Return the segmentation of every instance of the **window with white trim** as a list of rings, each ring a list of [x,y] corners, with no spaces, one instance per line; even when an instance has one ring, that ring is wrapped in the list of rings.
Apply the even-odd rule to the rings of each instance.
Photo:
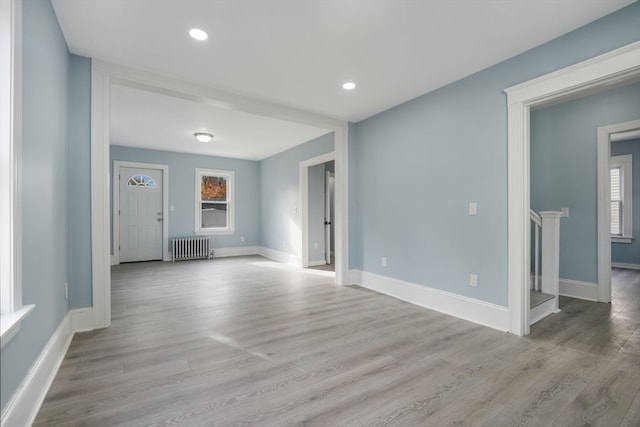
[[[234,202],[233,198],[234,182],[234,171],[214,170],[197,168],[195,175],[195,230],[196,234],[231,234],[234,230]]]
[[[610,202],[611,224],[611,235],[613,240],[617,242],[631,242],[632,238],[632,166],[633,159],[631,153],[626,155],[612,156],[610,163],[610,190],[611,198]]]
[[[19,182],[18,178],[20,165],[21,91],[21,71],[19,62],[16,58],[21,48],[21,17],[20,2],[13,0],[0,2],[0,95],[0,158],[0,347],[4,346],[18,331],[21,320],[33,309],[33,305],[23,306],[20,273],[20,253]]]
[[[4,315],[12,312],[14,308],[14,260],[15,250],[14,246],[13,221],[15,193],[14,188],[14,173],[15,163],[13,133],[13,93],[12,74],[13,70],[11,53],[12,49],[12,35],[11,2],[3,1],[0,7],[0,91],[3,95],[0,100],[0,237],[0,313]]]

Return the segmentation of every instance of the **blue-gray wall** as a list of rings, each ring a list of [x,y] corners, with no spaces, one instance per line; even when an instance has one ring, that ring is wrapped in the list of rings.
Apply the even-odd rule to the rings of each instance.
[[[110,157],[112,169],[114,160],[151,163],[168,165],[169,171],[169,204],[174,206],[175,210],[169,213],[169,238],[193,236],[195,228],[195,168],[202,168],[235,171],[235,188],[234,192],[235,212],[235,230],[233,234],[227,235],[211,235],[214,248],[249,246],[259,245],[259,205],[260,201],[259,168],[259,162],[253,161],[153,150],[140,149],[113,145],[110,148]],[[245,241],[241,243],[241,236],[245,237]]]
[[[22,181],[22,225],[23,265],[22,276],[23,304],[36,304],[35,309],[24,320],[17,335],[3,347],[1,353],[0,403],[3,409],[27,374],[42,350],[68,311],[69,305],[65,299],[64,286],[70,280],[69,237],[69,135],[68,86],[69,58],[67,46],[49,1],[23,0],[23,110]]]
[[[640,4],[637,3],[550,42],[464,79],[356,124],[350,124],[349,175],[350,267],[419,283],[506,306],[507,300],[506,98],[502,89],[640,40]],[[3,409],[62,319],[70,305],[64,300],[63,283],[71,282],[71,306],[85,306],[90,301],[91,283],[83,283],[91,275],[88,260],[76,256],[90,244],[86,223],[86,187],[69,182],[77,179],[89,183],[88,166],[74,163],[87,160],[86,60],[70,58],[55,15],[48,0],[24,0],[24,100],[23,190],[24,303],[36,303],[36,310],[23,323],[19,334],[2,349],[0,402]],[[257,191],[259,218],[253,222],[253,233],[260,237],[250,240],[251,230],[239,230],[220,245],[238,246],[241,233],[246,235],[245,245],[255,244],[294,254],[290,239],[298,224],[298,162],[333,150],[333,137],[329,135],[259,162]],[[184,176],[172,172],[171,162],[142,156],[138,160],[169,164],[172,183],[182,180],[192,188],[194,178],[192,172]],[[176,234],[193,233],[193,210]],[[478,201],[479,214],[475,217],[466,216],[468,201]],[[480,274],[479,288],[468,287],[468,273]],[[386,269],[380,267],[380,256],[387,256],[390,265]],[[181,195],[172,196],[172,204],[182,206]],[[224,164],[203,164],[202,167],[224,167]],[[75,230],[76,219],[82,224]]]
[[[640,139],[616,142],[611,144],[611,156],[626,154],[632,154],[633,158],[632,172],[633,186],[633,193],[632,198],[633,205],[632,209],[633,227],[632,233],[634,240],[630,243],[612,243],[611,256],[612,262],[632,264],[640,265]]]
[[[91,59],[70,54],[69,61],[69,172],[69,243],[70,267],[69,298],[71,308],[92,307],[91,235],[91,216],[90,141],[91,133],[90,124],[91,102]]]
[[[597,283],[597,170],[596,166],[597,148],[597,128],[604,126],[640,118],[640,84],[634,84],[536,111],[531,114],[531,208],[536,211],[552,210],[559,211],[561,207],[569,207],[570,217],[561,219],[560,230],[560,278]]]
[[[325,164],[319,164],[308,168],[308,207],[309,211],[308,228],[309,237],[308,246],[309,261],[312,262],[325,260],[325,246],[324,229],[325,207]],[[313,249],[316,243],[318,244],[318,249]]]
[[[508,295],[507,270],[507,116],[505,88],[596,56],[640,39],[640,4],[634,4],[545,44],[449,85],[355,124],[353,146],[350,151],[351,183],[350,189],[351,267],[452,292],[505,306]],[[478,202],[478,216],[468,216],[467,207],[470,201]],[[479,274],[479,287],[468,286],[470,272]],[[381,256],[387,256],[388,268],[381,267]]]
[[[334,151],[334,135],[331,133],[315,139],[307,143],[260,161],[260,212],[261,236],[260,241],[262,246],[271,249],[297,256],[296,249],[297,241],[293,241],[300,235],[299,210],[299,162],[330,152]]]

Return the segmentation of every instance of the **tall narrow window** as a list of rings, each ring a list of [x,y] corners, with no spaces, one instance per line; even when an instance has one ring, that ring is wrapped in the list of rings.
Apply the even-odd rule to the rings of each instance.
[[[626,154],[626,155],[612,156],[610,164],[610,190],[611,198],[610,202],[611,224],[611,235],[615,242],[631,242],[632,236],[632,160],[632,154]]]
[[[202,169],[196,169],[195,197],[196,201],[196,218],[195,231],[199,234],[229,234],[233,232],[234,219],[233,192],[233,185],[234,173],[231,171],[226,171]]]
[[[621,236],[622,212],[622,195],[620,190],[621,184],[620,186],[621,167],[612,167],[610,172],[611,196],[611,236]]]

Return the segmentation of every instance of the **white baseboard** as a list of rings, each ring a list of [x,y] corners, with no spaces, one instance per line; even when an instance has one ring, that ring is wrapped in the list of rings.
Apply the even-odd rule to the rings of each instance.
[[[508,331],[510,327],[510,318],[508,308],[490,303],[417,284],[379,275],[364,271],[362,275],[362,286],[369,289],[427,308],[502,331]]]
[[[18,427],[31,426],[63,360],[73,335],[71,327],[71,311],[64,318],[46,345],[20,386],[6,406],[2,413],[1,420],[1,425],[5,427]]]
[[[362,283],[362,272],[361,270],[357,270],[353,269],[355,270],[349,270],[348,272],[347,281],[346,285],[361,285]]]
[[[89,331],[95,329],[94,324],[94,313],[92,307],[74,309],[70,311],[71,319],[71,328],[73,332],[82,332]]]
[[[299,268],[301,267],[300,261],[298,257],[293,254],[289,254],[269,248],[264,247],[260,247],[259,254],[260,255],[273,260]]]
[[[309,261],[309,262],[308,266],[311,267],[318,266],[327,265],[325,260],[321,260],[317,261]]]
[[[32,425],[51,385],[65,356],[75,332],[85,331],[93,329],[93,308],[82,308],[69,311],[47,343],[27,375],[2,412],[0,424],[4,427],[23,427]]]
[[[598,286],[596,283],[586,282],[560,278],[559,281],[559,291],[560,295],[591,301],[598,301]]]
[[[530,310],[529,317],[529,325],[532,325],[537,322],[549,315],[556,313],[560,311],[555,309],[555,297],[537,306]]]
[[[623,263],[613,262],[611,264],[612,267],[617,268],[640,270],[640,264],[627,263]]]
[[[218,258],[228,257],[241,256],[256,255],[260,253],[260,247],[256,246],[242,246],[240,247],[214,248],[215,252],[215,257]]]

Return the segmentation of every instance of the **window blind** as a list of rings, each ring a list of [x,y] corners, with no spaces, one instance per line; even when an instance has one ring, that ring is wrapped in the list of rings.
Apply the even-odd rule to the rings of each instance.
[[[612,168],[610,172],[611,198],[611,235],[621,235],[621,219],[622,209],[621,186],[620,177],[621,179],[621,170],[618,166],[617,168]]]

